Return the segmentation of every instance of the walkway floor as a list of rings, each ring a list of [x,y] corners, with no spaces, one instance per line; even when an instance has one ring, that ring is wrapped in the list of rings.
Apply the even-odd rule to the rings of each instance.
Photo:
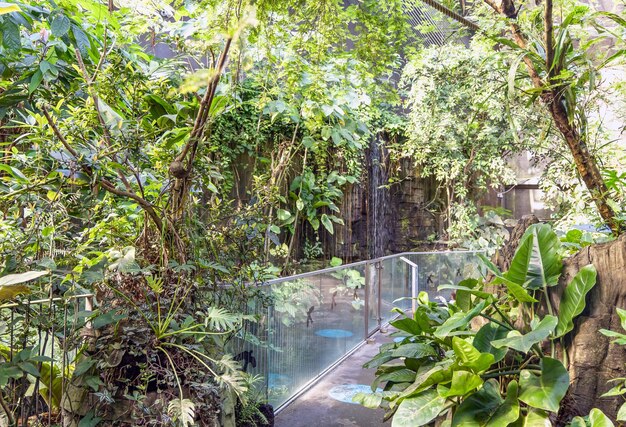
[[[365,344],[353,354],[327,374],[317,383],[280,412],[276,417],[274,424],[278,427],[323,427],[348,426],[367,427],[390,426],[390,422],[382,423],[384,409],[370,409],[357,404],[344,402],[336,399],[330,395],[337,397],[341,394],[342,386],[351,385],[361,385],[370,386],[374,378],[375,369],[367,370],[361,366],[376,355],[381,344],[393,340],[387,334],[377,333],[373,336],[374,342]]]

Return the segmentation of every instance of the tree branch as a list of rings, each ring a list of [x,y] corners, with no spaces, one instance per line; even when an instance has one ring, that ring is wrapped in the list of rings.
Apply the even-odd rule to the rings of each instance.
[[[91,96],[94,103],[94,107],[103,132],[103,136],[108,147],[111,148],[112,144],[111,136],[103,116],[100,109],[98,96],[93,88],[93,81],[90,77],[78,48],[74,48],[78,63],[88,87],[88,91]],[[117,170],[117,174],[120,179],[128,191],[132,191],[132,187],[123,173],[119,170]],[[106,55],[106,50],[104,50],[99,60],[98,67],[100,67]],[[120,163],[115,154],[112,154],[113,161]],[[97,73],[97,68],[95,74]]]
[[[104,189],[111,193],[119,196],[126,197],[137,202],[147,213],[160,231],[161,233],[163,229],[163,222],[157,213],[154,209],[153,205],[146,200],[134,193],[118,189],[114,184],[104,178],[97,179]],[[70,146],[67,140],[57,127],[48,111],[46,107],[42,105],[42,110],[47,121],[56,137],[60,140],[63,145],[78,162],[80,156],[78,152]],[[93,177],[94,175],[92,170],[83,165],[81,168],[88,176]]]
[[[68,142],[57,127],[49,113],[49,112],[45,106],[42,106],[42,111],[47,121],[54,133],[61,142],[66,149],[66,150],[70,152],[74,158],[78,159],[80,157],[78,153],[74,148],[70,146]]]
[[[546,52],[546,67],[548,78],[552,77],[556,71],[553,64],[554,60],[553,30],[553,0],[545,0],[544,19],[545,27],[544,40]]]
[[[202,136],[212,101],[213,101],[218,84],[227,61],[228,55],[232,42],[232,38],[228,38],[221,54],[214,74],[209,80],[206,92],[202,100],[191,132],[190,139],[182,150],[180,154],[176,157],[176,161],[182,162],[185,158],[192,147],[198,143]]]

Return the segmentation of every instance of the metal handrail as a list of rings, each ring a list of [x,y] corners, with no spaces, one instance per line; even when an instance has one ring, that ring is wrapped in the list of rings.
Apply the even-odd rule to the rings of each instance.
[[[482,253],[485,251],[469,250],[465,250],[453,251],[450,250],[446,251],[435,251],[413,252],[405,252],[352,263],[340,265],[340,266],[311,271],[290,276],[275,278],[263,282],[263,285],[271,285],[289,281],[296,280],[320,274],[330,273],[347,268],[352,268],[368,264],[375,264],[375,263],[390,259],[414,255],[426,255],[449,254],[471,254]]]

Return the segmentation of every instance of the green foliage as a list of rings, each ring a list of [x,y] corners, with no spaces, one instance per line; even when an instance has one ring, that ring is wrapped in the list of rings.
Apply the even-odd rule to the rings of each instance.
[[[516,182],[514,172],[508,165],[506,155],[537,145],[543,120],[538,112],[521,104],[510,106],[505,91],[508,66],[506,59],[491,52],[492,44],[475,36],[468,48],[458,44],[447,45],[446,49],[434,48],[424,49],[409,62],[403,72],[403,81],[408,90],[407,105],[409,112],[406,131],[407,141],[397,145],[398,152],[413,159],[422,177],[434,177],[439,185],[438,191],[439,209],[447,219],[447,232],[451,240],[459,241],[484,239],[483,247],[489,243],[498,247],[502,242],[486,233],[488,224],[479,224],[476,202],[489,188],[498,189]],[[508,117],[503,111],[523,125],[516,129],[511,128]]]
[[[359,393],[354,399],[364,404],[376,403],[387,409],[387,417],[393,416],[393,426],[426,425],[439,417],[449,417],[452,426],[498,426],[515,424],[526,425],[549,425],[548,413],[558,413],[569,386],[569,375],[563,363],[554,357],[559,339],[572,330],[574,320],[584,309],[586,295],[595,283],[595,269],[591,266],[585,266],[569,284],[557,312],[548,303],[542,311],[540,304],[546,304],[548,289],[556,284],[562,268],[558,237],[548,225],[536,224],[527,229],[511,262],[509,271],[502,273],[485,258],[485,263],[495,277],[489,285],[498,288],[498,295],[484,291],[484,281],[471,279],[440,287],[456,290],[456,300],[442,306],[429,301],[425,293],[420,294],[413,316],[404,315],[390,324],[399,330],[392,335],[403,337],[402,341],[382,345],[379,354],[363,366],[376,369],[377,377],[372,386],[372,391],[381,383],[384,391],[374,393],[374,397]],[[545,311],[551,314],[538,314]]]
[[[72,375],[50,372],[49,378],[65,378],[63,393],[79,400],[92,392],[98,403],[71,422],[95,426],[115,404],[132,403],[128,423],[158,424],[166,414],[179,425],[210,424],[219,410],[219,396],[229,390],[245,401],[250,381],[225,351],[225,345],[257,318],[249,314],[276,307],[285,322],[304,322],[308,309],[322,302],[318,289],[306,283],[293,283],[266,295],[255,286],[281,273],[271,261],[291,261],[295,237],[303,227],[331,235],[343,221],[338,207],[346,188],[358,180],[365,149],[385,101],[387,110],[398,100],[389,81],[408,29],[400,0],[364,1],[348,7],[336,2],[256,2],[204,1],[186,6],[159,1],[119,4],[110,12],[106,4],[87,0],[0,4],[0,147],[0,274],[2,302],[29,293],[34,297],[68,298],[76,294],[97,293],[95,308],[79,319],[98,333],[89,345],[62,336],[63,342],[78,342]],[[57,334],[65,327],[57,318],[33,321],[32,327]],[[17,381],[24,371],[8,362],[2,367],[1,382]],[[149,53],[155,44],[171,48],[170,58],[159,58]],[[45,280],[17,284],[16,279],[36,279],[27,272],[50,271]],[[362,279],[352,275],[341,282],[350,289],[362,285]],[[247,332],[246,339],[262,340]],[[146,397],[156,392],[154,404]]]

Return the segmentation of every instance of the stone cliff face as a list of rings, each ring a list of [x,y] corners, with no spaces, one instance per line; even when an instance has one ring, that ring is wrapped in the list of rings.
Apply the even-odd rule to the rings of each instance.
[[[398,162],[392,162],[384,145],[380,140],[374,139],[367,150],[363,176],[360,183],[352,186],[346,190],[340,208],[346,225],[336,227],[335,236],[322,236],[327,253],[348,260],[355,260],[373,258],[400,252],[422,249],[433,246],[428,244],[428,237],[441,232],[440,222],[438,217],[428,210],[436,206],[435,195],[436,184],[433,180],[420,178],[417,170],[409,159],[404,159]],[[390,175],[394,177],[393,183],[389,182]]]
[[[582,267],[593,263],[598,273],[596,285],[587,296],[587,306],[581,315],[575,322],[575,329],[566,337],[571,383],[570,393],[580,414],[585,415],[594,407],[601,409],[614,420],[624,398],[620,396],[601,398],[600,396],[617,384],[607,382],[615,378],[626,377],[626,346],[612,344],[611,339],[599,333],[599,329],[608,329],[624,333],[620,325],[620,319],[615,311],[616,307],[626,308],[626,235],[622,235],[618,240],[608,243],[590,246],[564,261],[564,267],[560,280],[552,299],[558,301],[565,287]]]

